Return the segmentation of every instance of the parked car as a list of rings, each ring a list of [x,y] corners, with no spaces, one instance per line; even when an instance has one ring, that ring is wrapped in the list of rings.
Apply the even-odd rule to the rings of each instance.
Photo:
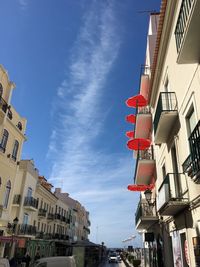
[[[118,263],[118,254],[116,252],[112,252],[109,254],[108,261],[110,263]]]
[[[10,267],[10,265],[8,259],[4,258],[0,258],[0,267]]]
[[[122,262],[121,256],[119,255],[116,257],[118,258],[118,262]]]
[[[36,261],[33,266],[36,267],[76,267],[76,265],[75,260],[73,256],[68,256],[64,257],[65,256],[61,257],[54,257],[42,258]]]

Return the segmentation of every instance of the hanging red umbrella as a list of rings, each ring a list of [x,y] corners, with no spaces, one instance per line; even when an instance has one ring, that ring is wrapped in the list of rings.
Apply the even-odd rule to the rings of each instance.
[[[151,143],[152,142],[148,139],[140,138],[134,138],[136,139],[132,139],[127,142],[127,147],[131,150],[144,150],[148,148],[149,148],[149,147]]]
[[[129,191],[141,191],[152,190],[154,188],[154,184],[146,185],[138,185],[132,184],[134,185],[128,185],[127,188]]]
[[[127,102],[126,100],[126,105],[129,107],[134,107],[134,108],[146,106],[147,105],[147,101],[144,97],[144,96],[140,94],[135,96],[134,96],[130,98],[128,98]]]
[[[127,131],[126,134],[127,137],[130,138],[134,138],[134,131]]]
[[[130,123],[135,123],[136,121],[136,115],[132,114],[126,116],[126,121]]]

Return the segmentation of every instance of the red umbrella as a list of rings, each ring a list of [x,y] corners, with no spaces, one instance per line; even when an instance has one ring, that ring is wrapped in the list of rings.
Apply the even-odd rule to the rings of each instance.
[[[136,139],[132,139],[127,142],[127,147],[132,150],[144,150],[148,148],[149,148],[149,147],[151,143],[152,142],[148,139],[140,138],[134,138]]]
[[[130,138],[134,138],[134,131],[127,131],[126,134],[127,137]]]
[[[152,190],[154,188],[154,184],[146,185],[137,185],[133,184],[135,185],[128,185],[127,188],[129,191],[146,191],[147,189]]]
[[[130,98],[128,98],[127,102],[126,100],[126,105],[129,107],[134,107],[134,108],[146,106],[147,105],[147,101],[144,97],[144,96],[140,94],[135,96],[134,96]]]
[[[135,123],[136,121],[136,115],[132,114],[126,116],[126,121],[130,123]]]

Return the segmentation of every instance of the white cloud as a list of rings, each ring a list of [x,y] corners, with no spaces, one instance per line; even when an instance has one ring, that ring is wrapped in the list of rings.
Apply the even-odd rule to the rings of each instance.
[[[97,151],[95,144],[104,128],[104,121],[107,115],[108,110],[102,110],[102,97],[106,95],[106,82],[111,71],[118,56],[121,41],[118,33],[119,26],[115,16],[113,2],[105,3],[94,1],[90,8],[83,17],[83,23],[74,46],[71,51],[71,60],[64,79],[57,90],[57,98],[53,105],[53,115],[57,118],[52,133],[47,157],[53,161],[50,179],[55,185],[60,185],[61,180],[63,184],[63,190],[69,193],[74,198],[80,201],[90,212],[93,232],[97,224],[97,217],[99,225],[107,225],[106,221],[115,219],[114,225],[119,228],[123,222],[123,216],[125,216],[128,208],[131,215],[131,226],[133,229],[133,215],[130,209],[132,198],[127,192],[124,180],[133,175],[130,168],[132,161],[129,154],[108,153],[109,149],[103,148]],[[94,241],[95,232],[91,235]],[[108,210],[108,202],[111,206]],[[118,204],[120,199],[122,205]]]
[[[18,0],[19,4],[21,9],[24,10],[26,9],[28,5],[28,1],[26,0]]]

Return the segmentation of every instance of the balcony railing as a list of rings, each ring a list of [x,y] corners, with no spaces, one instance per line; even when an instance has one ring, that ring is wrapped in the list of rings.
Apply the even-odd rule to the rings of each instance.
[[[21,195],[17,194],[15,196],[14,194],[13,203],[13,204],[18,205],[20,205],[21,197]]]
[[[25,197],[24,202],[24,206],[27,207],[27,206],[32,207],[36,209],[38,208],[38,200],[32,197]]]
[[[18,230],[18,234],[21,235],[36,235],[36,227],[31,225],[25,224],[21,224],[20,226],[19,224]]]
[[[182,2],[179,15],[178,18],[176,27],[175,31],[175,35],[177,51],[179,53],[182,43],[185,32],[186,27],[193,5],[195,1],[196,0],[182,0]]]
[[[7,102],[1,97],[0,98],[0,109],[5,113],[6,113],[8,106]]]
[[[47,218],[49,220],[54,220],[54,216],[56,216],[52,213],[48,213]]]
[[[134,174],[135,179],[134,179],[136,184],[148,184],[151,182],[150,180],[152,177],[154,169],[155,163],[154,158],[154,154],[153,147],[152,145],[149,149],[143,150],[138,150],[137,153],[137,157],[135,171],[135,176]]]
[[[154,130],[155,142],[158,143],[166,142],[169,135],[174,124],[178,114],[178,109],[176,96],[175,92],[161,92],[158,101],[155,114],[154,121]]]
[[[41,217],[46,217],[47,210],[40,208],[38,212],[38,216]]]
[[[180,173],[168,173],[165,178],[160,187],[158,190],[157,207],[158,210],[161,215],[167,215],[171,216],[176,214],[182,210],[187,206],[189,205],[189,200],[187,196],[185,196],[187,191],[187,185],[185,181],[185,175]]]
[[[54,219],[59,220],[61,220],[61,215],[57,213],[55,213],[54,218]]]
[[[195,182],[200,183],[200,121],[199,121],[191,134],[188,140],[189,140],[190,150],[190,154],[185,161],[182,166],[183,166],[183,172],[187,172],[189,176],[191,176]]]
[[[135,225],[139,227],[136,228],[148,229],[154,223],[158,220],[158,216],[156,210],[155,199],[152,199],[152,203],[149,205],[145,200],[141,200],[138,205],[135,216]]]

